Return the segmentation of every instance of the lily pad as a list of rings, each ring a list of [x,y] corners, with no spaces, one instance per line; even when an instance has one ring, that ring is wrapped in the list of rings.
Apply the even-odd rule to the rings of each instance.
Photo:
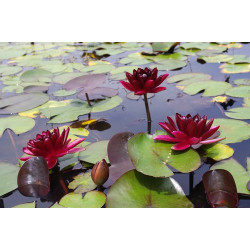
[[[168,83],[173,83],[177,82],[179,84],[177,85],[185,86],[198,81],[204,81],[209,80],[211,79],[211,75],[202,73],[182,73],[184,74],[179,74],[172,76],[166,79]]]
[[[225,112],[226,116],[231,117],[229,118],[240,119],[250,119],[250,107],[237,107],[239,108],[234,108],[227,111],[229,112]]]
[[[63,90],[59,90],[53,93],[53,95],[57,97],[61,97],[70,96],[76,94],[77,91],[75,90],[69,91]]]
[[[54,82],[60,84],[65,84],[71,80],[77,77],[79,77],[87,74],[88,73],[72,72],[70,73],[64,73],[54,76],[53,81]]]
[[[225,160],[217,163],[210,168],[212,170],[219,169],[223,169],[229,171],[232,175],[236,184],[237,190],[238,193],[247,194],[248,194],[249,196],[250,192],[247,188],[247,184],[250,180],[250,174],[249,170],[247,170],[234,159],[232,157],[231,159]]]
[[[91,191],[87,193],[86,194],[82,199],[82,194],[70,193],[66,195],[60,200],[59,205],[69,208],[100,208],[105,204],[106,200],[106,198],[105,194],[99,191]]]
[[[123,64],[140,65],[142,65],[150,63],[150,61],[145,57],[140,54],[142,53],[137,53],[139,52],[130,54],[126,57],[121,59],[119,62]]]
[[[153,42],[152,45],[151,45],[154,52],[163,51],[168,51],[174,43],[175,42]]]
[[[29,70],[24,72],[20,77],[20,78],[22,81],[31,82],[42,81],[40,82],[48,81],[49,83],[51,76],[52,78],[52,73],[46,70],[40,69],[32,69],[34,70]]]
[[[223,169],[217,169],[215,170],[211,170],[207,172],[203,175],[203,182],[208,200],[211,206],[214,208],[222,207],[235,208],[238,206],[238,196],[235,182],[232,175],[227,171]]]
[[[22,94],[10,97],[5,98],[0,100],[0,110],[0,114],[9,114],[21,112],[31,109],[43,104],[49,100],[49,96],[47,94],[41,93],[28,93],[26,94]]]
[[[78,193],[77,194],[88,192],[94,190],[97,186],[93,181],[91,177],[91,172],[88,172],[75,176],[73,181],[69,183],[68,188],[70,189],[74,189],[74,193]]]
[[[17,188],[17,179],[18,173],[20,168],[16,165],[11,164],[6,162],[0,162],[0,196],[1,196]]]
[[[173,70],[185,67],[187,63],[186,61],[171,59],[166,60],[158,61],[159,64],[155,64],[151,65],[152,68],[157,67],[159,71],[160,70]]]
[[[213,144],[205,145],[201,148],[205,151],[205,157],[207,157],[211,158],[216,161],[220,161],[226,159],[230,157],[234,154],[234,150],[230,147],[227,145],[220,143],[217,143]]]
[[[237,97],[250,97],[250,86],[241,86],[237,87],[234,87],[226,91],[226,94],[230,96]]]
[[[222,69],[221,72],[227,74],[232,74],[245,73],[250,72],[250,64],[246,63],[238,64],[232,64],[226,63],[224,64],[223,64],[219,67]]]
[[[215,119],[213,125],[215,126],[220,125],[219,131],[221,132],[220,138],[221,137],[225,137],[227,138],[223,140],[223,143],[227,144],[230,143],[235,143],[240,142],[244,140],[246,140],[250,138],[250,125],[247,123],[242,121],[230,119]]]
[[[239,79],[232,81],[235,83],[233,84],[240,85],[250,85],[250,79]]]
[[[185,87],[183,91],[188,94],[193,95],[194,95],[204,90],[202,96],[214,96],[224,94],[231,86],[230,84],[226,82],[209,80],[210,81],[200,81],[192,83]]]
[[[177,208],[191,208],[192,204],[185,195],[182,189],[179,185],[174,179],[170,178],[156,178],[149,176],[144,175],[140,173],[135,170],[131,170],[119,178],[112,186],[109,191],[107,195],[107,200],[106,207],[109,208],[170,208],[168,207]]]
[[[18,205],[17,205],[12,208],[36,208],[36,201],[32,201],[34,202],[25,203]]]
[[[144,98],[144,96],[136,95],[135,96],[134,92],[129,92],[131,93],[128,93],[126,97],[129,99],[133,100],[137,100],[141,97],[143,100]],[[155,94],[153,93],[147,93],[147,99],[149,99],[153,97],[154,97]]]
[[[198,58],[201,59],[208,63],[214,63],[227,62],[231,60],[232,58],[233,60],[233,56],[220,54],[221,55],[207,56],[202,56]]]
[[[100,141],[92,143],[86,146],[86,150],[79,153],[79,160],[94,164],[103,159],[104,159],[108,162],[109,162],[107,154],[107,146],[109,141],[107,140],[102,140],[104,141]]]
[[[173,172],[166,166],[168,165],[174,168],[183,173],[191,172],[195,170],[199,167],[201,163],[199,155],[196,151],[190,148],[184,151],[175,151],[170,149],[174,144],[158,141],[154,141],[153,138],[155,135],[162,134],[166,134],[159,130],[154,136],[150,135],[143,133],[138,134],[131,138],[128,142],[128,151],[131,158],[133,164],[138,171],[144,174],[156,177],[168,177],[173,175]]]
[[[8,128],[12,130],[16,134],[21,134],[26,132],[30,130],[35,126],[35,121],[31,118],[27,117],[13,116],[9,116],[11,117],[1,118],[0,119],[0,137],[2,136],[4,131]]]
[[[22,67],[16,66],[0,65],[0,75],[4,76],[9,75],[15,74],[21,71],[22,69]]]
[[[127,145],[128,140],[134,135],[133,133],[129,132],[123,132],[121,133],[115,134],[110,140],[108,144],[107,151],[109,160],[111,164],[109,168],[109,177],[107,181],[102,185],[106,188],[110,186],[127,171],[134,169],[134,167],[129,156]]]

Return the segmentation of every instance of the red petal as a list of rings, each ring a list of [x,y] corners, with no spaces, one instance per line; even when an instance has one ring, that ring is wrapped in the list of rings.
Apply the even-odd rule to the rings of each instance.
[[[172,134],[173,130],[174,132],[175,130],[171,125],[166,122],[159,122],[158,124],[165,130],[169,133]]]
[[[65,132],[65,134],[63,144],[65,144],[67,140],[68,135],[69,133],[70,127],[68,127]]]
[[[186,141],[184,142],[180,142],[171,147],[171,149],[178,150],[184,150],[190,147],[190,143],[189,145]]]
[[[78,139],[77,139],[72,142],[67,146],[67,150],[69,150],[76,146],[85,140],[85,138],[80,138]]]
[[[212,118],[206,125],[204,132],[207,132],[211,127],[214,120],[214,118]]]
[[[210,130],[205,133],[201,136],[201,139],[202,141],[205,140],[211,136],[218,130],[220,126],[216,126],[211,128],[210,129]]]
[[[128,72],[125,73],[127,78],[129,82],[132,82],[134,80],[133,75]]]
[[[147,93],[145,90],[140,90],[142,91],[138,91],[133,94],[137,95],[143,95]]]
[[[25,161],[33,157],[22,157],[18,159],[22,160],[20,161]]]
[[[55,144],[55,151],[58,152],[63,148],[63,145],[65,133],[65,129],[64,129],[61,134],[57,139],[57,140]]]
[[[208,140],[201,141],[200,144],[211,144],[225,139],[225,137],[223,138],[219,138]]]
[[[194,137],[196,134],[197,128],[197,124],[192,120],[190,120],[187,126],[186,131],[187,135],[191,137]]]
[[[23,152],[29,155],[35,155],[27,148],[23,148]]]
[[[159,135],[157,136],[156,136],[152,139],[156,140],[160,140],[170,142],[179,142],[179,139],[166,135]]]
[[[57,162],[57,158],[56,157],[52,157],[47,159],[46,159],[48,166],[49,169],[53,168],[56,164]]]
[[[165,88],[167,87],[159,87],[155,88],[152,90],[148,92],[150,93],[156,93],[160,92],[167,89]]]
[[[174,129],[175,130],[177,130],[176,126],[172,118],[168,116],[167,118],[169,122]]]
[[[183,141],[184,140],[188,140],[188,136],[184,133],[180,131],[173,131],[172,134],[177,138]]]
[[[135,89],[131,84],[124,81],[120,81],[121,84],[127,89],[131,91],[135,91]]]
[[[154,86],[154,80],[147,80],[143,88],[143,89],[147,91],[152,89]]]
[[[83,151],[86,149],[84,148],[72,148],[74,149],[70,149],[68,152],[69,154]]]
[[[203,132],[204,132],[205,128],[205,126],[207,119],[208,118],[204,117],[198,122],[197,127],[197,137],[200,137]]]

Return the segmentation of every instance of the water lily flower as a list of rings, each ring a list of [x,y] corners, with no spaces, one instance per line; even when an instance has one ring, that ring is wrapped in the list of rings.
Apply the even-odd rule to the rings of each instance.
[[[154,137],[154,140],[159,140],[168,142],[172,142],[177,143],[171,149],[178,150],[185,150],[191,146],[196,149],[197,148],[204,144],[209,144],[217,142],[222,140],[226,138],[217,138],[220,134],[218,130],[220,126],[212,126],[214,119],[213,117],[208,123],[206,115],[201,118],[199,113],[192,117],[189,113],[187,116],[183,116],[177,113],[175,118],[176,124],[171,118],[167,116],[168,122],[160,122],[159,124],[169,135],[159,135]]]
[[[71,142],[70,143],[71,139],[68,139],[67,140],[70,128],[64,129],[60,135],[58,126],[51,132],[47,130],[42,132],[42,134],[37,134],[35,139],[31,140],[27,143],[27,147],[23,147],[23,152],[32,156],[30,157],[23,157],[19,160],[25,161],[35,156],[40,156],[44,157],[47,162],[49,169],[53,168],[57,162],[57,158],[65,155],[71,153],[75,153],[84,150],[84,148],[74,148],[79,144],[85,140],[84,138],[80,138]]]
[[[109,168],[107,163],[104,158],[102,160],[96,163],[93,168],[91,172],[91,176],[94,183],[99,186],[103,185],[107,180],[109,176]]]
[[[158,87],[168,76],[170,74],[165,74],[158,77],[157,78],[158,71],[157,67],[152,70],[146,67],[145,69],[138,68],[137,70],[133,69],[133,75],[128,72],[126,72],[126,76],[128,80],[128,82],[122,81],[119,82],[127,89],[134,92],[135,95],[143,95],[147,93],[156,93],[162,91],[166,89],[166,87]]]

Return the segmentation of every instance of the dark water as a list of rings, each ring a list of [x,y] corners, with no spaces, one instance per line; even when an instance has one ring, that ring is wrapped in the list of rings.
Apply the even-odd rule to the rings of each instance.
[[[158,122],[165,120],[167,116],[172,116],[178,112],[184,115],[189,113],[193,115],[197,113],[201,115],[206,115],[210,118],[229,118],[224,115],[223,108],[220,104],[212,103],[211,101],[212,97],[203,97],[199,94],[192,96],[187,95],[175,87],[175,84],[166,84],[166,81],[162,86],[167,86],[167,90],[159,93],[148,101],[151,112],[152,122],[152,132],[160,128]],[[105,118],[110,125],[110,128],[103,131],[99,131],[95,130],[91,131],[86,140],[92,142],[100,140],[109,139],[115,134],[120,132],[129,131],[135,133],[147,131],[147,123],[144,102],[140,99],[136,101],[132,100],[126,98],[126,90],[119,83],[119,81],[107,80],[106,85],[118,89],[123,101],[121,105],[111,110],[99,113],[91,114],[91,118]],[[227,74],[221,73],[220,63],[208,63],[202,64],[198,62],[196,56],[190,56],[187,66],[179,70],[169,71],[170,76],[181,73],[198,72],[212,74],[212,80],[223,81],[228,80],[231,84],[234,79],[246,78],[250,78],[250,73],[238,74]],[[190,174],[176,174],[172,177],[177,180],[187,196],[192,191],[195,197],[202,196],[202,200],[203,206],[209,206],[205,203],[204,193],[195,193],[201,185],[197,186],[201,181],[203,174],[210,169],[211,164],[203,164],[199,169],[194,172],[193,179],[193,189],[190,185]],[[52,196],[50,195],[44,199],[28,197],[23,196],[17,189],[11,193],[4,196],[0,201],[0,207],[11,207],[23,203],[37,200],[37,207],[50,207],[54,202]],[[12,133],[17,147],[19,157],[23,154],[22,149],[26,144],[29,139],[34,138],[37,133],[40,133],[44,130],[51,129],[57,126],[57,124],[46,124],[47,119],[36,118],[36,125],[32,130],[19,136]],[[15,151],[6,130],[0,141],[0,157],[1,161],[7,161],[11,163],[17,163]],[[235,151],[233,157],[241,164],[246,167],[246,158],[249,156],[250,140],[239,143],[229,144]],[[244,44],[242,48],[238,49],[229,49],[225,54],[242,54],[250,56],[250,44]],[[129,51],[122,54],[111,56],[104,59],[111,62],[117,62],[121,58],[133,52]],[[250,199],[240,198],[239,207],[250,207]],[[233,98],[234,102],[231,108],[241,106],[242,104],[242,98]],[[57,90],[63,85],[55,84],[49,88],[48,94],[50,94]],[[80,50],[78,55],[76,55],[76,61],[80,63],[82,59],[81,55],[82,53]],[[88,119],[87,115],[79,116],[79,120]],[[62,100],[64,98],[57,98],[54,97],[50,99]],[[125,66],[117,63],[116,66]],[[4,93],[3,97],[10,95]],[[0,84],[1,89],[4,85]],[[162,71],[158,73],[166,73]],[[67,123],[66,126],[72,123]],[[197,189],[193,190],[194,186]],[[249,122],[249,120],[244,121]]]

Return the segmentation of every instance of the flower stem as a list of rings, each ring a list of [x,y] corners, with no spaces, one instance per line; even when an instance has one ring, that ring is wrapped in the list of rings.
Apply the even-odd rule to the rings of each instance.
[[[87,93],[85,93],[86,98],[89,106],[91,106],[91,103],[89,97]]]
[[[193,192],[193,188],[194,178],[194,174],[195,173],[191,172],[189,174],[189,194],[190,196]]]
[[[147,94],[144,94],[144,100],[147,117],[148,125],[148,134],[151,134],[151,121],[152,123],[151,118],[149,107],[147,98]]]

